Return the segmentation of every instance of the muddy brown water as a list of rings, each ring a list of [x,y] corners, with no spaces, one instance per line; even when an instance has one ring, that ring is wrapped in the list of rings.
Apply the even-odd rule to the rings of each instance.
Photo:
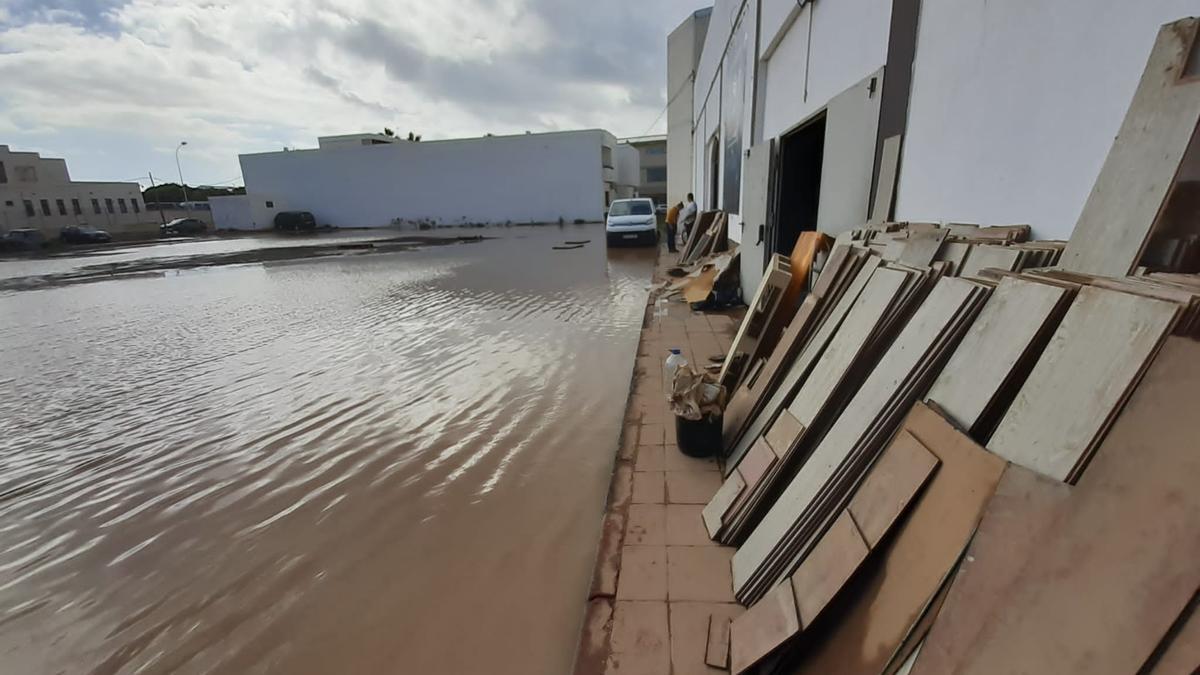
[[[225,267],[0,295],[0,673],[566,673],[572,662],[653,261],[649,249],[605,250],[601,226],[489,229],[489,241],[387,254]],[[550,246],[591,238],[580,250],[552,250]]]

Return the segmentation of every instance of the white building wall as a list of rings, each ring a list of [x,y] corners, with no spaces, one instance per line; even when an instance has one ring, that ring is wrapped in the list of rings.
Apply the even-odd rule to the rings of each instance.
[[[210,197],[208,202],[214,227],[219,230],[235,230],[266,229],[255,227],[251,207],[250,197],[246,195],[232,195],[221,197]]]
[[[796,3],[782,0],[763,0],[763,21],[761,46],[764,53],[765,83],[762,138],[770,138],[780,135],[823,109],[831,99],[883,67],[886,61],[891,9],[891,2],[875,0],[819,0],[798,7]]]
[[[695,68],[707,30],[711,9],[705,9],[694,13],[682,22],[668,37],[668,62],[667,89],[669,97],[667,115],[667,198],[670,203],[683,200],[688,192],[694,192],[693,177],[694,152],[692,132],[694,123],[693,110],[695,91]]]
[[[270,227],[278,210],[304,210],[312,212],[319,223],[343,227],[376,227],[389,225],[396,219],[411,221],[428,220],[449,224],[464,222],[549,222],[603,219],[606,182],[616,179],[616,169],[604,169],[603,148],[613,149],[615,138],[603,130],[580,131],[387,144],[243,155],[239,157],[256,228]]]
[[[990,224],[1031,223],[1036,237],[1068,239],[1124,116],[1160,25],[1198,12],[1197,0],[1156,0],[1152,2],[1092,2],[1088,0],[1024,0],[1016,2],[988,2],[984,0],[925,0],[922,5],[907,132],[904,143],[895,215],[900,220],[947,220]]]

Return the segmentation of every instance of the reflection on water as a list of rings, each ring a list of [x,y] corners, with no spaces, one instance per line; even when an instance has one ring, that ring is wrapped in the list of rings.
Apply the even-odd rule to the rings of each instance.
[[[404,253],[230,268],[0,295],[0,636],[0,662],[4,673],[563,673],[570,668],[644,303],[653,252],[642,250],[605,251],[602,227],[499,230],[497,240]],[[551,244],[589,237],[593,242],[580,250],[552,251]]]

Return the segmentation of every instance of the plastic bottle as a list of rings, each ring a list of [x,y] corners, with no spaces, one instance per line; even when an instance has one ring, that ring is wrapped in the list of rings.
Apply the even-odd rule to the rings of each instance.
[[[677,370],[688,363],[685,357],[682,356],[680,349],[675,348],[671,348],[664,365],[664,377],[663,384],[664,388],[668,393],[672,391],[674,377]]]

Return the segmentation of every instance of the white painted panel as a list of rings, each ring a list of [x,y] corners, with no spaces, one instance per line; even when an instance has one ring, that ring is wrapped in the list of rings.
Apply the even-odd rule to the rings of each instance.
[[[761,280],[763,272],[763,242],[759,241],[759,230],[766,222],[770,162],[771,156],[769,143],[752,146],[744,164],[745,170],[743,189],[742,211],[744,230],[740,247],[740,272],[743,298],[752,298]]]
[[[835,234],[861,226],[867,222],[870,190],[874,159],[882,82],[882,69],[833,98],[827,108],[826,125],[817,226],[820,231]]]
[[[825,2],[819,1],[805,6],[783,36],[770,59],[767,73],[762,138],[775,137],[820,110],[835,96],[882,67],[885,63],[890,22],[891,2],[875,0],[840,0]],[[763,7],[764,21],[769,16],[768,9]],[[812,48],[808,44],[811,27]]]
[[[911,99],[896,204],[897,220],[944,220],[987,223],[1030,223],[1039,238],[1068,238],[1130,103],[1160,25],[1197,12],[1197,0],[1156,0],[1152,2],[1094,2],[1087,0],[1025,0],[1018,2],[987,2],[983,0],[924,0],[922,7]]]

